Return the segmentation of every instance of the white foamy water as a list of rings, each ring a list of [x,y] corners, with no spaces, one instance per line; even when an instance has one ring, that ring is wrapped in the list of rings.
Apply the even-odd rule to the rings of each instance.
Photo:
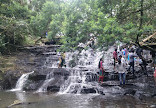
[[[69,77],[61,87],[59,93],[62,94],[70,93],[81,94],[81,91],[82,93],[84,89],[91,89],[97,92],[98,94],[98,90],[102,87],[100,87],[97,81],[97,80],[98,79],[93,77],[97,76],[98,66],[99,61],[102,56],[103,56],[103,52],[98,51],[94,51],[94,50],[90,48],[91,49],[86,50],[82,50],[80,53],[76,52],[70,54],[70,58],[67,54],[67,59],[68,57],[71,61],[72,59],[71,57],[76,54],[77,54],[78,58],[78,60],[74,62],[78,63],[77,64],[73,69],[70,69],[70,75]]]
[[[45,80],[43,84],[36,92],[47,92],[47,88],[50,83],[55,79],[53,78]]]
[[[105,69],[110,69],[110,70],[114,69],[109,65],[114,61],[111,60],[113,49],[114,51],[114,47],[112,47],[106,52],[104,51],[94,50],[90,48],[87,50],[83,50],[80,52],[77,51],[73,52],[68,52],[66,53],[66,57],[65,59],[67,67],[66,69],[68,69],[70,73],[70,75],[67,80],[66,79],[64,83],[60,88],[60,89],[59,93],[64,94],[68,93],[72,93],[81,94],[81,92],[85,89],[91,89],[97,92],[98,94],[98,90],[102,87],[100,86],[99,86],[97,77],[98,67],[99,60],[103,57],[104,61],[104,63],[103,64]],[[43,66],[47,68],[57,68],[58,60],[58,59],[60,55],[58,54],[56,55],[48,55],[50,56],[46,57],[46,60]],[[54,77],[53,72],[49,72],[51,73],[48,73],[46,79],[36,92],[47,92],[47,90],[48,86],[52,84],[54,80]],[[24,85],[28,78],[29,74],[23,74],[18,81],[15,89],[13,90],[22,90]],[[70,68],[69,66],[69,62],[74,58],[72,57],[77,57],[76,61],[75,59],[76,65],[74,68]],[[47,53],[50,54],[52,53]]]
[[[36,91],[37,93],[40,92],[47,92],[47,87],[54,81],[54,77],[53,72],[49,72],[46,77],[46,79],[43,83],[41,87]]]
[[[50,68],[58,68],[58,65],[59,59],[58,55],[48,55],[50,56],[46,57],[46,60],[43,66],[43,67]]]
[[[59,93],[60,94],[65,94],[70,93],[81,94],[81,93],[83,89],[87,89],[91,88],[95,90],[96,92],[97,93],[98,93],[97,89],[98,85],[98,83],[94,81],[95,82],[91,82],[86,79],[90,77],[91,79],[92,77],[92,75],[89,75],[87,76],[86,72],[79,70],[71,70],[70,74],[71,72],[71,75],[69,77],[61,87]]]
[[[13,89],[9,91],[22,91],[24,86],[26,83],[30,74],[34,73],[34,71],[32,72],[23,74],[18,80],[16,84],[16,87]]]

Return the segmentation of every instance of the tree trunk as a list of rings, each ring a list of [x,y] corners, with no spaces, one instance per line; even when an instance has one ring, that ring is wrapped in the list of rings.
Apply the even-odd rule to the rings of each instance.
[[[141,35],[140,30],[142,29],[143,21],[143,4],[144,0],[141,0],[140,3],[141,8],[140,13],[140,22],[138,30],[139,32],[137,35],[136,42],[140,47],[139,42],[139,38]]]

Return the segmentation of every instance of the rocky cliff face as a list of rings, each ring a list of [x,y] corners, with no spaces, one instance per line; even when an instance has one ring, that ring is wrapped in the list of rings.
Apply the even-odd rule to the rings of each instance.
[[[54,45],[50,46],[46,46],[32,47],[26,47],[22,49],[20,49],[20,51],[12,55],[8,56],[7,60],[8,60],[13,57],[14,57],[11,62],[12,66],[9,67],[5,66],[4,65],[3,72],[0,72],[2,79],[1,77],[0,84],[0,88],[6,90],[6,89],[10,89],[15,87],[17,81],[22,74],[34,71],[34,73],[29,76],[29,80],[24,88],[26,90],[37,90],[38,88],[44,81],[45,80],[48,73],[52,72],[54,73],[54,77],[56,81],[48,87],[48,90],[55,89],[52,87],[58,88],[63,82],[62,78],[63,79],[67,79],[69,73],[66,69],[60,68],[58,70],[57,65],[57,63],[59,59],[59,56],[56,51],[59,47],[60,46]],[[5,65],[7,65],[7,63],[2,64]]]
[[[74,62],[74,68],[58,68],[57,65],[60,56],[56,51],[59,47],[60,46],[52,45],[53,46],[28,47],[26,47],[22,49],[18,53],[5,57],[7,62],[0,62],[2,67],[0,73],[0,89],[6,90],[14,88],[18,79],[25,73],[29,73],[33,71],[35,71],[31,74],[30,74],[23,88],[23,90],[28,91],[51,91],[56,92],[62,89],[63,92],[67,90],[67,93],[97,93],[104,94],[103,90],[107,90],[105,88],[111,88],[115,87],[115,89],[119,86],[118,75],[118,73],[114,73],[111,67],[114,64],[108,64],[106,60],[106,64],[110,66],[106,71],[104,77],[104,82],[100,87],[98,83],[98,70],[92,65],[96,65],[93,60],[97,57],[94,52],[89,59],[92,61],[86,60],[86,58],[90,53],[84,54],[84,56],[78,54],[74,54],[77,58],[81,59],[81,58],[85,57],[85,59],[80,60],[81,61],[76,61],[72,59],[68,61],[69,65],[73,60]],[[136,67],[136,77],[135,79],[133,78],[131,73],[127,73],[127,89],[128,87],[131,89],[137,91],[138,85],[139,87],[142,83],[142,79],[148,79],[143,74],[142,70],[141,69]],[[147,68],[147,69],[149,73],[149,78],[152,79],[152,72],[150,68],[151,67]],[[64,83],[64,88],[60,88],[62,84],[63,85]],[[145,84],[150,85],[146,83],[150,83],[144,81]],[[141,77],[141,80],[139,80],[139,77]],[[82,64],[81,66],[81,62],[82,60]]]

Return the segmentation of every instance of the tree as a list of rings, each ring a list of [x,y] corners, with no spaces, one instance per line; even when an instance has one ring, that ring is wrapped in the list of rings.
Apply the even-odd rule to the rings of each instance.
[[[23,44],[25,41],[26,35],[29,34],[29,29],[27,21],[29,18],[29,11],[27,7],[28,6],[24,6],[24,7],[17,2],[13,0],[9,1],[4,1],[0,2],[0,34],[0,52],[9,52],[7,51],[13,49],[12,47],[16,46],[17,45],[23,45]]]
[[[34,36],[43,37],[45,37],[46,32],[50,31],[47,29],[49,29],[49,25],[52,20],[52,15],[56,14],[56,13],[58,9],[58,5],[51,1],[47,1],[46,4],[45,2],[40,13],[35,16],[33,16],[31,17],[31,21],[30,23],[32,28],[34,32]]]
[[[1,22],[0,23],[0,31],[1,35],[0,40],[0,46],[4,48],[9,44],[17,45],[23,45],[23,41],[31,35],[33,39],[39,37],[41,40],[48,32],[48,40],[54,39],[57,37],[61,38],[61,44],[63,45],[63,49],[69,49],[73,50],[77,49],[79,44],[82,43],[86,44],[90,39],[94,37],[98,42],[96,46],[102,48],[111,45],[117,41],[130,42],[130,41],[138,43],[140,40],[153,33],[156,28],[155,8],[155,4],[156,0],[12,0],[6,1],[2,0],[4,1],[0,1],[0,18]]]

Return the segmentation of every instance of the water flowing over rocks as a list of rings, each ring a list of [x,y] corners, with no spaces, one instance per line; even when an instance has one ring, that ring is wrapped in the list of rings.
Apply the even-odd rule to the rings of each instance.
[[[149,77],[146,77],[140,68],[136,66],[136,76],[137,77],[133,78],[132,73],[128,72],[126,76],[127,81],[125,86],[119,86],[118,75],[113,69],[113,64],[112,53],[115,47],[110,47],[108,51],[104,52],[105,51],[94,51],[93,49],[83,50],[80,52],[77,51],[73,52],[66,52],[66,62],[67,68],[58,68],[58,63],[60,55],[56,50],[60,47],[52,44],[52,46],[28,47],[23,48],[20,53],[17,54],[17,58],[15,61],[16,66],[16,70],[11,70],[6,73],[3,81],[0,81],[0,84],[3,85],[1,89],[8,89],[15,88],[17,80],[24,74],[28,74],[33,71],[26,80],[25,84],[23,85],[21,90],[28,91],[45,92],[49,91],[54,92],[64,93],[85,94],[92,93],[96,94],[96,93],[104,95],[113,94],[128,95],[137,96],[140,100],[144,95],[145,97],[152,96],[154,93],[152,87],[154,87],[152,76],[152,71],[150,67],[146,67],[149,73]],[[98,65],[99,59],[104,55],[104,67],[106,71],[104,75],[104,83],[100,84],[98,82]],[[146,80],[150,80],[147,83]],[[147,90],[149,88],[151,92]],[[147,93],[144,91],[148,91]]]
[[[54,72],[54,77],[56,77],[55,81],[56,85],[54,84],[48,86],[56,86],[59,87],[62,83],[64,81],[58,81],[62,79],[67,79],[68,75],[69,77],[69,73],[66,69],[62,68],[58,69],[57,67],[57,63],[60,56],[61,55],[58,55],[56,51],[59,47],[59,45],[52,45],[52,46],[26,47],[21,49],[19,53],[16,54],[16,60],[14,61],[15,67],[15,69],[13,70],[8,70],[4,76],[4,77],[0,82],[2,89],[8,89],[15,88],[17,80],[25,73],[28,73],[34,71],[34,73],[30,75],[29,76],[24,87],[23,86],[23,90],[37,90],[42,84],[46,78],[46,75],[51,72]],[[50,87],[48,88],[50,91]]]

